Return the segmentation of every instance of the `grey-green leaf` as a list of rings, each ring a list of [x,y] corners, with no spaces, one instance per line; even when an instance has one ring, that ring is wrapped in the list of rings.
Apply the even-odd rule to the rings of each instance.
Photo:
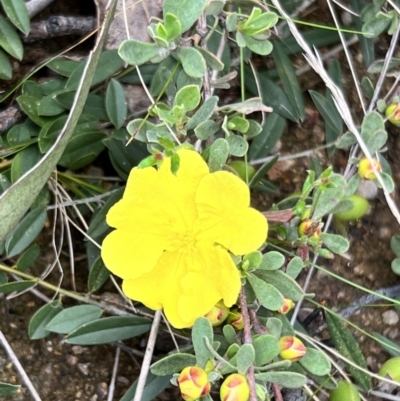
[[[257,270],[255,274],[265,282],[270,284],[278,290],[284,296],[294,301],[298,301],[303,298],[304,294],[303,290],[298,283],[285,273],[280,270],[273,271]]]
[[[219,99],[217,96],[213,96],[206,100],[185,125],[185,129],[188,130],[196,128],[199,124],[209,119],[212,115]]]
[[[182,66],[187,75],[194,78],[201,78],[205,74],[206,70],[206,63],[204,58],[200,52],[196,49],[191,47],[178,47],[177,54],[182,64]]]
[[[226,162],[228,158],[229,154],[229,146],[226,140],[222,138],[218,138],[211,146],[210,150],[210,154],[208,162],[211,172],[217,171],[222,169]]]
[[[31,267],[36,261],[40,254],[40,246],[35,243],[24,252],[18,260],[16,266],[17,270],[22,271],[23,271]]]
[[[287,372],[271,372],[259,373],[255,374],[256,379],[268,382],[275,383],[283,387],[288,388],[299,388],[306,384],[307,379],[304,375],[294,372]]]
[[[2,5],[5,12],[7,16],[10,20],[20,31],[26,35],[28,35],[30,28],[30,21],[28,11],[24,0],[1,0]]]
[[[34,314],[29,323],[28,329],[28,333],[31,340],[40,339],[46,337],[50,332],[46,328],[48,322],[52,320],[57,314],[61,312],[62,306],[59,301],[54,301],[47,304],[42,307]]]
[[[110,276],[110,271],[106,267],[101,257],[98,257],[93,264],[91,268],[89,273],[88,284],[88,292],[92,293],[100,289]]]
[[[261,264],[258,268],[258,269],[265,270],[276,270],[282,267],[285,261],[285,257],[280,253],[276,251],[270,251],[263,255]]]
[[[158,45],[152,43],[148,43],[132,39],[123,41],[119,48],[118,53],[121,58],[126,62],[131,65],[141,65],[147,62],[153,58],[159,55],[160,49]]]
[[[205,344],[204,338],[208,339],[210,344],[214,343],[213,342],[213,329],[210,321],[206,318],[201,317],[201,318],[196,319],[192,331],[192,341],[197,362],[197,365],[203,368],[205,368],[207,361],[213,357],[211,353],[208,349]]]
[[[178,353],[176,354],[168,355],[164,357],[160,360],[151,365],[150,370],[154,375],[160,376],[171,375],[175,373],[178,373],[186,367],[188,366],[192,366],[196,365],[196,358],[194,355],[185,353]]]
[[[306,370],[315,375],[320,376],[328,375],[331,369],[331,365],[329,360],[325,354],[321,351],[311,348],[307,347],[305,355],[300,359],[300,363]]]
[[[196,137],[201,140],[205,140],[211,137],[215,134],[220,130],[220,124],[212,120],[206,120],[202,122],[194,129]]]
[[[65,309],[60,312],[47,323],[46,328],[49,331],[65,334],[69,333],[84,324],[97,319],[102,315],[102,309],[95,305],[79,305]]]
[[[183,32],[187,31],[195,22],[200,16],[204,10],[207,4],[207,0],[182,0],[178,1],[172,0],[165,0],[163,6],[163,14],[171,13],[177,17],[181,23],[182,31]]]
[[[313,219],[318,220],[335,208],[340,201],[344,195],[344,189],[340,187],[335,188],[328,188],[323,191],[320,195],[314,209]]]
[[[116,79],[111,79],[107,87],[105,103],[106,105],[107,114],[113,124],[117,129],[121,128],[126,118],[128,110],[124,91],[122,86]]]
[[[296,279],[298,275],[301,271],[304,265],[303,261],[299,256],[295,256],[295,257],[291,259],[287,266],[286,270],[286,274],[292,278],[292,279]]]
[[[239,373],[245,375],[250,366],[252,366],[254,362],[256,356],[255,354],[255,350],[252,344],[243,344],[239,349],[237,353],[236,354],[236,361],[238,372]]]
[[[340,254],[346,252],[349,248],[349,242],[347,239],[340,235],[326,233],[322,233],[321,235],[321,239],[326,247],[333,252],[337,254]]]
[[[5,80],[10,80],[12,77],[12,67],[8,57],[0,48],[0,79]]]
[[[16,393],[20,390],[21,386],[19,385],[14,385],[0,382],[0,396],[10,396]]]
[[[69,333],[65,338],[65,343],[80,345],[87,345],[104,344],[136,337],[149,331],[151,327],[151,323],[150,320],[140,317],[134,316],[113,316],[92,321],[79,327],[75,330]]]
[[[279,355],[280,349],[279,343],[277,338],[273,335],[269,334],[265,334],[257,336],[253,340],[253,345],[255,352],[255,360],[254,362],[256,366],[260,367],[271,361],[273,359]],[[281,323],[278,319],[278,321],[281,326]]]
[[[281,293],[272,285],[266,282],[253,274],[249,274],[247,278],[257,298],[261,305],[270,310],[275,311],[282,307],[284,299]]]

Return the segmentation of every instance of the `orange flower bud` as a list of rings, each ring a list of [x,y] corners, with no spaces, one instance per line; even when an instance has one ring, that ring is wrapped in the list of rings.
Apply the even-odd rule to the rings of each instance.
[[[294,304],[295,303],[291,300],[287,298],[284,298],[284,303],[281,308],[276,311],[281,314],[286,314],[293,308]]]
[[[211,322],[212,326],[218,326],[222,324],[226,319],[228,317],[229,311],[229,310],[222,301],[220,301],[204,316]]]
[[[285,336],[280,338],[279,342],[280,348],[280,357],[285,360],[289,360],[292,362],[298,361],[300,359],[304,356],[306,352],[306,348],[302,342],[298,338],[291,336]]]
[[[207,395],[210,391],[211,385],[208,379],[208,375],[202,368],[194,366],[190,366],[183,369],[179,376],[177,381],[180,389],[182,398],[186,401],[194,401],[203,396]]]
[[[376,178],[376,174],[375,174],[373,169],[372,164],[378,172],[382,172],[382,168],[380,162],[375,159],[372,159],[372,163],[366,158],[365,157],[360,160],[358,167],[358,174],[359,174],[361,178],[368,180],[373,180]]]
[[[249,399],[250,393],[249,385],[246,376],[236,373],[228,376],[224,381],[221,386],[220,391],[220,397],[221,401],[246,401]]]
[[[396,126],[400,126],[400,103],[392,103],[386,108],[385,113],[386,116],[390,122]]]
[[[243,317],[241,313],[236,309],[232,309],[229,313],[227,320],[227,323],[232,325],[237,331],[242,330],[244,326]]]
[[[320,223],[317,222],[310,219],[304,219],[300,224],[298,228],[298,233],[300,237],[306,235],[311,238],[319,238],[321,233],[321,227]]]

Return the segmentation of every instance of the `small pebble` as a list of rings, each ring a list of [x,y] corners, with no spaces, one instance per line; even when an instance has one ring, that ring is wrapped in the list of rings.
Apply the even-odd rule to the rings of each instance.
[[[96,388],[95,390],[100,400],[105,399],[108,393],[108,384],[105,382],[101,382],[96,384]]]
[[[90,363],[80,363],[78,364],[78,368],[84,375],[88,375],[89,373],[89,369]]]
[[[68,355],[67,358],[67,363],[72,366],[75,366],[78,362],[78,358],[76,356]]]
[[[397,313],[393,310],[388,310],[382,314],[382,317],[384,324],[391,326],[395,326],[399,321],[399,317]]]

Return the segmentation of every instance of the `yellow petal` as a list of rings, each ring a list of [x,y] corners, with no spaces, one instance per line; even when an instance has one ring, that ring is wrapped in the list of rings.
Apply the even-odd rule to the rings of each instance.
[[[268,231],[268,225],[266,219],[261,213],[254,209],[249,207],[250,201],[250,195],[249,190],[246,184],[232,173],[220,171],[204,177],[199,186],[196,197],[196,201],[199,218],[197,229],[201,231],[199,238],[203,240],[208,240],[222,245],[227,248],[233,253],[237,255],[241,255],[254,251],[260,247],[266,239]]]
[[[102,246],[101,255],[106,266],[111,272],[124,279],[135,278],[140,276],[152,270],[163,253],[168,244],[164,239],[157,239],[156,241],[154,236],[134,231],[119,230],[115,230],[108,235],[103,241]]]
[[[134,300],[139,301],[148,307],[155,310],[162,308],[169,322],[176,328],[191,327],[197,318],[205,315],[219,301],[223,299],[226,306],[230,306],[236,302],[241,286],[239,273],[227,251],[220,247],[212,247],[208,245],[201,245],[195,250],[186,253],[180,252],[165,252],[152,271],[137,278],[123,281],[123,288],[125,295]]]

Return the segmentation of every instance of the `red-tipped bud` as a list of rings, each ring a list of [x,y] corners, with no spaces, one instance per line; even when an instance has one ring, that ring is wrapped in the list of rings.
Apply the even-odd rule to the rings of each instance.
[[[226,307],[222,301],[220,301],[204,316],[208,318],[212,325],[213,326],[218,326],[222,324],[226,319],[228,316],[229,312],[229,308]]]
[[[224,381],[221,386],[220,391],[220,397],[221,401],[246,401],[249,399],[250,393],[249,385],[246,376],[236,373],[228,376]]]
[[[371,159],[371,163],[367,158],[362,158],[359,163],[358,168],[358,173],[360,177],[366,180],[373,180],[377,177],[374,171],[372,166],[374,166],[376,171],[381,172],[382,168],[380,162],[375,159]]]
[[[179,376],[177,381],[180,389],[182,398],[186,401],[194,401],[203,396],[207,395],[210,391],[211,385],[208,379],[208,375],[202,368],[194,366],[189,366],[182,370]]]
[[[291,336],[285,336],[280,338],[279,342],[280,348],[280,357],[285,360],[288,360],[292,362],[298,361],[300,359],[304,356],[306,352],[306,348],[302,342],[298,338]]]
[[[396,126],[400,126],[400,103],[392,103],[386,108],[385,113],[386,116],[390,122]]]
[[[300,237],[305,235],[310,238],[319,238],[321,234],[321,226],[319,222],[314,221],[310,219],[304,219],[300,224],[298,228],[298,233]]]
[[[286,314],[292,309],[294,305],[293,301],[287,298],[284,298],[284,303],[281,308],[276,311],[281,314]]]
[[[235,329],[235,330],[239,331],[243,329],[244,327],[243,317],[241,313],[236,309],[232,309],[229,313],[227,320],[227,323],[232,325]]]

